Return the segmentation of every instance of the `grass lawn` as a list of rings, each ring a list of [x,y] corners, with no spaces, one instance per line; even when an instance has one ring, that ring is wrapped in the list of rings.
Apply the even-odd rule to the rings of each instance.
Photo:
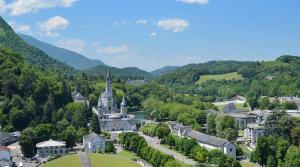
[[[64,167],[68,166],[73,167],[81,167],[79,155],[77,154],[70,154],[72,155],[67,155],[57,159],[50,161],[47,163],[43,165],[41,166],[43,167]]]
[[[199,80],[195,83],[198,84],[199,84],[199,85],[204,83],[209,80],[214,80],[218,81],[223,80],[242,80],[244,79],[241,75],[236,72],[231,72],[233,73],[229,73],[218,75],[205,75],[201,76]]]
[[[243,103],[236,103],[235,105],[237,109],[242,110],[249,110],[250,109],[247,104],[247,108],[246,106],[245,108]],[[223,111],[224,105],[216,105],[219,111]]]
[[[243,167],[256,167],[256,164],[254,163],[242,161],[243,162],[240,162],[242,166]]]
[[[139,158],[135,156],[135,155],[129,152],[125,151],[122,152],[118,154],[103,154],[93,153],[89,155],[91,162],[93,167],[140,167],[140,165],[130,159],[136,158],[137,159]]]

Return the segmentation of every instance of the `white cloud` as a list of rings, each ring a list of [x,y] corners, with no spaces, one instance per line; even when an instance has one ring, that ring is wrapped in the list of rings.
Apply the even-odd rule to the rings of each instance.
[[[151,37],[155,37],[157,34],[157,32],[153,32],[148,35]]]
[[[183,19],[173,18],[175,19],[165,19],[158,21],[157,26],[163,28],[165,30],[170,30],[174,32],[175,33],[184,31],[189,25],[189,22]]]
[[[46,21],[38,23],[38,24],[42,30],[47,31],[49,31],[61,29],[66,29],[70,24],[68,20],[60,16],[55,16],[51,18],[50,18]]]
[[[210,1],[208,0],[178,0],[176,1],[190,4],[202,4],[203,5],[208,3]]]
[[[100,48],[97,50],[97,53],[111,54],[115,54],[125,52],[129,49],[128,45],[125,45],[124,43],[124,45],[112,47]]]
[[[4,12],[6,9],[6,4],[4,0],[0,0],[0,13],[4,13]]]
[[[78,1],[76,0],[14,0],[14,1],[6,5],[9,10],[10,10],[10,14],[14,16],[30,13],[34,13],[42,9],[52,8],[59,7],[68,7],[72,6],[75,1]]]
[[[8,23],[14,30],[15,31],[19,33],[30,33],[31,31],[31,26],[26,24],[19,24],[14,21],[9,21]]]
[[[57,43],[58,46],[66,49],[71,50],[76,52],[81,53],[85,50],[86,44],[83,40],[79,39],[69,39],[65,40],[62,40]]]
[[[136,24],[141,25],[147,24],[149,22],[147,20],[141,19],[142,20],[138,20],[137,19]]]
[[[55,32],[57,30],[63,30],[69,27],[70,23],[67,19],[60,16],[55,16],[51,18],[50,17],[47,21],[41,22],[39,22],[38,25],[40,28],[43,33],[44,31],[44,36],[53,37],[59,36],[59,33]]]

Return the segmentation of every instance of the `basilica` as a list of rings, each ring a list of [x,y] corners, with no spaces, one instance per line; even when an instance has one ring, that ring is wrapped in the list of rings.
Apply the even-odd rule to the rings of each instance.
[[[124,95],[120,105],[120,109],[117,108],[117,104],[115,103],[112,86],[112,78],[111,74],[110,69],[108,69],[107,74],[105,91],[101,93],[101,94],[98,101],[97,109],[99,120],[100,128],[107,131],[132,131],[136,130],[136,124],[134,120],[133,121],[134,115],[130,114],[127,113],[127,109],[125,97]]]

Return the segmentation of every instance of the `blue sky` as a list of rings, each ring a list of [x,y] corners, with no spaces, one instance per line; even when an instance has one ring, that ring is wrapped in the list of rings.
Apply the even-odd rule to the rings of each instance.
[[[99,59],[112,66],[121,67],[134,66],[149,71],[168,65],[181,65],[204,62],[211,60],[270,60],[284,54],[300,55],[300,0],[294,0],[164,0],[29,0],[0,0],[0,13],[14,28],[17,32],[29,34],[43,41],[62,47],[76,51],[90,58]]]

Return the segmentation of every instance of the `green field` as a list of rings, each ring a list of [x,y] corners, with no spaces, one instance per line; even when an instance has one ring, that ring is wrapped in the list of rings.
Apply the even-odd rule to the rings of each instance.
[[[70,154],[72,155],[67,155],[57,159],[51,161],[41,166],[44,167],[64,167],[68,166],[73,167],[81,167],[79,155],[77,154]]]
[[[126,151],[123,151],[123,152],[113,155],[115,154],[102,154],[94,153],[89,155],[90,159],[91,162],[93,167],[141,167],[137,163],[132,160],[133,159],[138,159],[138,157],[137,157],[131,153]]]
[[[240,103],[236,104],[235,103],[236,108],[240,110],[249,110],[250,108],[248,104],[247,107],[244,107],[244,104]],[[216,105],[218,109],[218,111],[223,111],[224,105]]]
[[[237,72],[233,72],[231,73],[224,74],[218,75],[204,75],[200,77],[200,78],[196,83],[196,84],[200,84],[198,85],[205,83],[206,81],[213,80],[219,81],[222,80],[243,80],[243,77],[239,74]]]
[[[241,162],[242,167],[256,167],[258,166],[254,163],[248,162],[242,161],[244,162]]]

